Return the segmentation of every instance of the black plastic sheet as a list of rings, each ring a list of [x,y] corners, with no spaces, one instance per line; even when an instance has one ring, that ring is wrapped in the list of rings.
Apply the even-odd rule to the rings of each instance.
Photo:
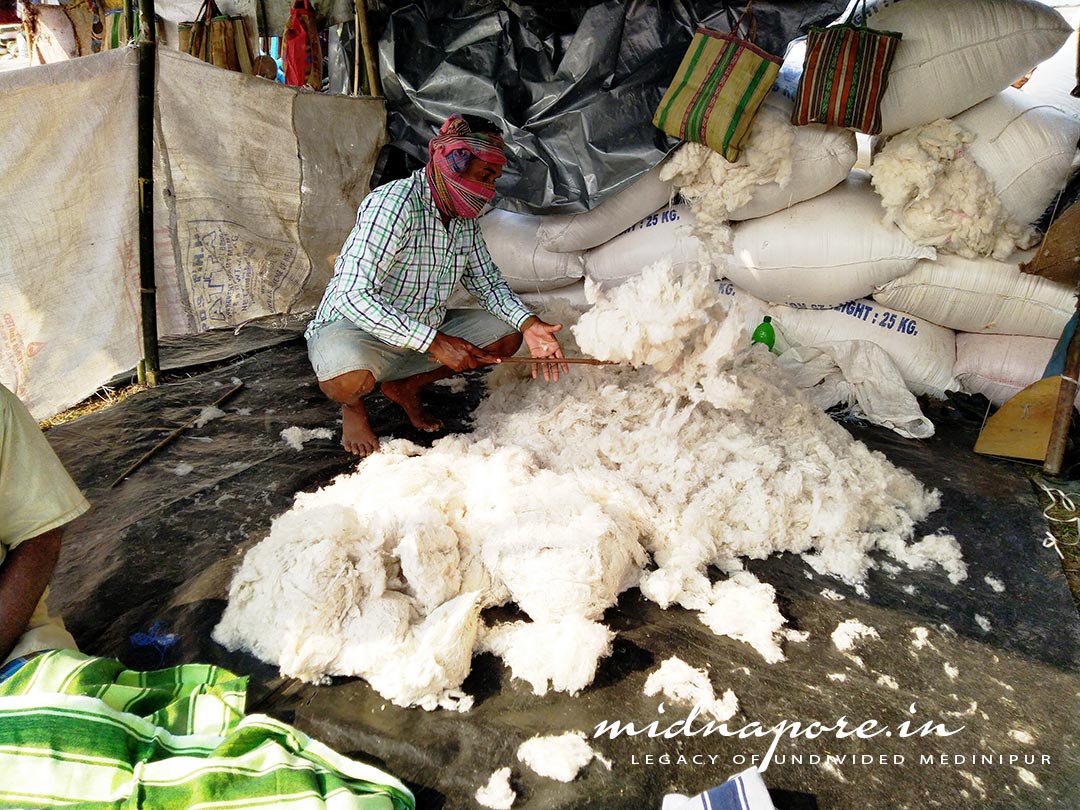
[[[938,432],[928,441],[905,440],[884,429],[849,425],[855,436],[942,492],[942,506],[918,532],[948,529],[960,542],[970,575],[956,586],[939,570],[874,570],[865,596],[810,570],[801,558],[784,554],[748,564],[755,575],[775,588],[782,611],[795,629],[810,632],[809,641],[784,645],[788,661],[769,665],[747,644],[713,635],[691,611],[665,610],[628,590],[604,618],[619,634],[594,683],[577,697],[553,693],[537,698],[491,655],[477,655],[464,688],[477,699],[470,713],[399,709],[360,680],[341,678],[322,688],[281,679],[273,667],[217,646],[209,636],[221,615],[231,574],[246,550],[266,535],[273,517],[288,508],[296,491],[315,489],[356,465],[333,439],[315,439],[296,452],[281,440],[279,431],[289,426],[338,428],[338,411],[319,392],[298,333],[285,342],[138,395],[110,409],[50,430],[47,436],[95,507],[69,527],[51,595],[83,649],[144,669],[201,660],[251,675],[249,710],[269,712],[352,756],[380,764],[413,786],[423,808],[475,808],[473,794],[498,767],[510,766],[519,795],[515,808],[658,808],[664,792],[698,792],[745,768],[768,748],[768,740],[703,737],[589,739],[613,766],[593,762],[569,785],[541,778],[514,760],[517,745],[534,735],[580,730],[590,737],[596,723],[684,719],[687,711],[643,696],[645,677],[672,654],[709,669],[715,687],[736,692],[741,712],[732,724],[850,720],[919,726],[928,721],[964,729],[951,737],[784,741],[776,753],[805,759],[773,763],[764,775],[779,810],[798,808],[1055,808],[1074,810],[1080,774],[1080,625],[1055,552],[1040,545],[1046,527],[1022,467],[971,453],[983,411],[966,408],[967,400],[924,405]],[[245,387],[223,407],[227,414],[185,434],[113,490],[115,476],[162,437],[240,380]],[[475,378],[461,395],[433,387],[425,401],[453,432],[465,430],[481,389]],[[857,650],[862,668],[834,647],[829,636],[840,622],[851,617],[877,629],[881,639]],[[369,410],[377,432],[424,441],[395,406],[375,396]],[[921,764],[919,757],[977,755],[1050,757],[1046,764]],[[200,336],[185,341],[188,361],[197,366],[220,356],[228,336],[218,332],[200,358]],[[830,773],[807,759],[812,755],[870,756],[874,764],[843,764]],[[241,333],[245,353],[281,338]],[[925,627],[931,647],[915,648],[913,627]],[[1041,787],[1023,782],[1017,767],[1026,767]],[[984,580],[989,575],[1005,584],[1000,594]],[[1021,742],[1009,732],[1031,733],[1034,742]],[[896,679],[897,690],[879,682],[883,674]],[[823,597],[825,588],[845,597],[841,602]]]
[[[591,209],[655,165],[679,142],[652,126],[651,119],[686,50],[697,25],[729,31],[724,4],[715,0],[612,0],[590,4],[527,4],[496,0],[475,0],[466,4],[447,0],[392,4],[378,48],[392,144],[426,163],[428,140],[450,113],[474,113],[496,119],[505,132],[510,161],[499,184],[500,208],[532,213],[572,213]],[[758,45],[782,57],[788,42],[806,31],[808,26],[833,19],[847,5],[844,0],[809,2],[755,1]]]

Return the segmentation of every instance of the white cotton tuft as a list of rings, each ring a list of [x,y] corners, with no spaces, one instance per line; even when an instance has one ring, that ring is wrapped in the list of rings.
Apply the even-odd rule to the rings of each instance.
[[[563,782],[572,782],[577,775],[596,755],[595,751],[589,746],[583,732],[577,731],[560,735],[540,736],[533,737],[520,745],[517,752],[517,758],[539,775]]]
[[[602,623],[577,620],[569,620],[555,623],[530,622],[517,622],[500,625],[488,630],[480,641],[479,649],[499,656],[510,669],[514,678],[529,682],[535,695],[544,696],[550,689],[576,695],[593,681],[600,660],[611,653],[614,633]]]
[[[881,638],[875,628],[863,624],[855,619],[849,619],[840,623],[831,635],[832,640],[837,649],[843,652],[851,651],[863,641],[876,640]]]
[[[692,667],[675,655],[663,662],[659,668],[648,676],[644,688],[644,695],[649,696],[661,694],[673,703],[684,706],[696,707],[702,712],[710,715],[717,721],[724,722],[733,717],[738,711],[738,699],[731,690],[727,690],[720,700],[716,698],[713,687],[705,670]]]
[[[510,810],[516,798],[516,792],[510,787],[510,779],[511,771],[509,767],[504,767],[493,772],[488,782],[476,791],[475,798],[478,803],[493,810]]]
[[[226,415],[223,410],[215,406],[207,406],[201,410],[197,419],[193,425],[197,428],[201,428],[211,421]]]
[[[328,439],[332,438],[333,434],[331,430],[327,428],[321,428],[309,429],[296,426],[291,426],[284,429],[280,432],[281,439],[292,448],[297,451],[302,450],[305,442],[314,439]]]

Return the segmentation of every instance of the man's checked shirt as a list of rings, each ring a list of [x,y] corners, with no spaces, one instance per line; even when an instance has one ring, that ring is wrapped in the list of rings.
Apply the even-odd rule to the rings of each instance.
[[[445,318],[447,301],[459,280],[486,310],[518,329],[532,314],[510,289],[492,261],[476,220],[455,218],[444,228],[421,168],[410,177],[386,184],[371,192],[360,204],[357,220],[335,264],[334,275],[306,332],[309,337],[319,326],[345,317],[387,344],[426,352]]]

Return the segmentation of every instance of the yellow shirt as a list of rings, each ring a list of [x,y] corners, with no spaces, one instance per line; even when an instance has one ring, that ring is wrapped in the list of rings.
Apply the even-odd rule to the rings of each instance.
[[[25,541],[66,524],[86,511],[90,506],[66,471],[25,406],[4,386],[0,384],[0,567],[9,552]],[[61,618],[48,616],[44,594],[33,614],[27,629],[7,658],[12,658],[42,649],[75,648],[74,639],[65,631]]]

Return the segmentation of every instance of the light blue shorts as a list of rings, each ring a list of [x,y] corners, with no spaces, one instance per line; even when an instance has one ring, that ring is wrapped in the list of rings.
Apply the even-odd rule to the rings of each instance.
[[[392,346],[358,327],[350,319],[344,318],[319,326],[307,340],[308,356],[319,381],[323,382],[346,373],[363,369],[369,371],[377,381],[399,380],[439,368],[441,364],[430,354]],[[516,331],[513,327],[486,311],[477,309],[449,309],[439,331],[445,334],[464,339],[477,346],[483,348]]]

